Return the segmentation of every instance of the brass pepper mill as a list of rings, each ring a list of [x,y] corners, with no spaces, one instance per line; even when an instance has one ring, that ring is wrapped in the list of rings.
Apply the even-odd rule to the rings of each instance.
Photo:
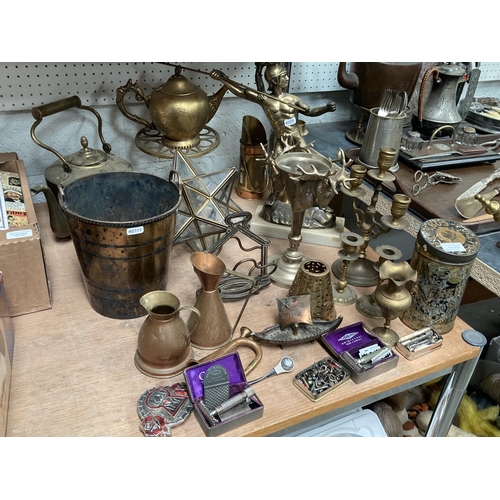
[[[373,318],[383,318],[380,308],[377,304],[374,297],[375,290],[372,294],[361,296],[356,303],[356,309],[365,316]],[[373,264],[378,274],[380,272],[380,268],[383,263],[388,260],[394,261],[399,260],[402,256],[402,252],[394,246],[388,245],[379,245],[375,250],[379,256],[379,260]],[[377,288],[380,284],[380,279],[377,286]]]
[[[355,290],[347,284],[346,277],[347,270],[350,263],[355,261],[358,257],[357,250],[364,242],[363,238],[358,234],[351,232],[346,232],[339,235],[342,243],[342,249],[338,252],[339,258],[343,265],[341,275],[335,286],[333,288],[333,299],[336,304],[345,305],[349,305],[357,301],[357,294]]]

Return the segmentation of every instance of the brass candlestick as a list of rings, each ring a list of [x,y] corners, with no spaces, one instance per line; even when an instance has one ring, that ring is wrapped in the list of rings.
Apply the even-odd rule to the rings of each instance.
[[[346,279],[349,284],[356,286],[367,287],[377,285],[379,277],[373,262],[366,257],[366,250],[371,240],[394,229],[400,230],[407,228],[408,224],[403,218],[411,201],[409,197],[403,194],[394,194],[391,209],[391,216],[383,216],[379,223],[376,219],[376,208],[383,182],[394,182],[395,176],[388,171],[392,166],[396,152],[394,148],[382,147],[379,154],[378,163],[378,169],[370,169],[365,174],[374,182],[374,191],[370,204],[364,211],[356,205],[357,190],[359,185],[352,191],[348,189],[342,191],[352,198],[352,203],[357,225],[361,230],[361,234],[365,243],[359,248],[357,260],[347,269]],[[336,277],[340,277],[342,273],[342,264],[337,262],[332,265],[332,272]],[[360,177],[363,171],[358,168],[356,174]],[[351,168],[351,176],[354,169],[354,164]]]
[[[359,298],[356,303],[356,309],[365,316],[372,318],[382,318],[383,316],[379,306],[376,302],[374,296],[375,291],[369,295],[365,295]],[[373,265],[378,274],[381,266],[386,260],[394,261],[399,260],[402,256],[402,252],[395,247],[388,245],[379,245],[375,250],[379,256],[379,260]],[[380,279],[377,286],[377,289],[380,284]]]
[[[353,288],[349,286],[346,280],[346,275],[349,264],[358,258],[357,250],[364,242],[363,238],[358,234],[350,232],[346,232],[339,235],[342,242],[342,249],[338,252],[339,260],[342,264],[342,272],[340,277],[336,284],[333,287],[333,299],[335,303],[342,305],[348,305],[357,301],[357,293]]]
[[[492,193],[488,193],[484,195],[478,194],[474,198],[479,201],[484,208],[486,213],[493,216],[494,222],[500,222],[500,203],[496,201],[491,200],[490,197]],[[496,246],[500,248],[500,241],[497,241]]]
[[[500,222],[500,203],[489,199],[485,195],[477,194],[474,198],[482,204],[484,208],[486,213],[493,216],[495,222]]]

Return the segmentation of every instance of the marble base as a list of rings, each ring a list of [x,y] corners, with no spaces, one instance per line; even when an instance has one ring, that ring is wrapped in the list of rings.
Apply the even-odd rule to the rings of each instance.
[[[312,229],[308,228],[302,228],[301,233],[303,243],[309,243],[340,248],[341,246],[340,234],[344,231],[345,223],[345,219],[341,217],[337,216],[335,222],[335,226],[328,228],[316,228]],[[259,205],[253,215],[250,225],[252,232],[260,236],[282,239],[288,239],[292,227],[273,223],[267,221],[260,216],[263,205]]]

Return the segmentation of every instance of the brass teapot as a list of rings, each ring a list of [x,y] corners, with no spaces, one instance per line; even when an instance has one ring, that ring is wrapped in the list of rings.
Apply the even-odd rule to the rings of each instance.
[[[200,141],[199,134],[215,114],[228,87],[222,86],[217,93],[210,97],[199,87],[194,84],[181,74],[182,67],[176,66],[175,73],[162,85],[152,91],[147,97],[137,84],[129,80],[126,85],[118,88],[116,92],[116,103],[121,112],[128,118],[149,128],[155,127],[163,136],[162,142],[166,147],[177,149],[188,149],[197,145]],[[137,101],[144,101],[150,113],[152,122],[131,113],[125,108],[124,97],[130,91],[135,92]]]

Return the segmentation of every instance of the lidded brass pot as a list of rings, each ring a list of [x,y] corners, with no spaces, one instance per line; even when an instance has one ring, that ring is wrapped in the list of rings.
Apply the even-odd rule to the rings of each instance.
[[[227,89],[224,85],[217,93],[210,97],[200,88],[181,74],[182,68],[177,66],[174,74],[162,85],[152,91],[147,97],[136,82],[134,85],[130,79],[125,86],[118,88],[116,92],[116,103],[121,112],[128,118],[149,128],[154,127],[163,135],[162,142],[166,147],[177,149],[188,149],[197,145],[200,141],[199,134],[205,126],[214,116]],[[125,107],[124,98],[127,92],[135,92],[137,101],[144,101],[150,113],[152,122],[131,113]]]
[[[64,188],[75,181],[97,173],[108,172],[121,172],[134,170],[132,165],[123,159],[111,154],[111,147],[104,139],[102,129],[102,120],[99,114],[92,107],[84,106],[78,96],[74,96],[44,105],[32,109],[32,114],[36,121],[31,128],[31,137],[36,144],[56,155],[58,160],[46,168],[44,175],[47,185],[37,185],[30,190],[35,193],[44,192],[49,209],[51,229],[58,238],[65,238],[70,236],[65,216],[58,202],[59,189]],[[74,107],[87,110],[93,113],[97,119],[99,137],[102,143],[103,150],[93,149],[88,146],[88,141],[86,137],[80,139],[82,149],[65,157],[51,147],[41,142],[35,135],[35,131],[43,118]]]

